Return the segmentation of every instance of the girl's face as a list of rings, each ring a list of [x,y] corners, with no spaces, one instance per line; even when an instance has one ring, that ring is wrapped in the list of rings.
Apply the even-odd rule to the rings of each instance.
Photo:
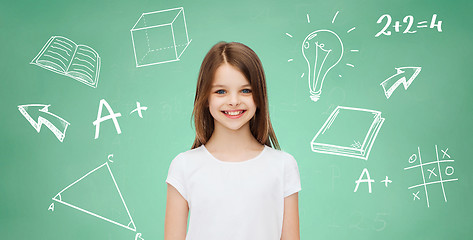
[[[238,130],[246,128],[249,130],[249,122],[254,115],[257,108],[254,102],[250,83],[242,73],[234,67],[226,63],[217,68],[211,88],[211,92],[208,100],[210,112],[214,119],[215,130],[221,127],[232,130]]]

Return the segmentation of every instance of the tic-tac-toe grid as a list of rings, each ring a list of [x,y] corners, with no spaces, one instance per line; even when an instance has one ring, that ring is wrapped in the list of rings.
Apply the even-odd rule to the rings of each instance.
[[[445,202],[447,202],[444,183],[458,180],[458,178],[454,178],[444,179],[444,177],[450,176],[454,174],[454,169],[452,166],[448,166],[442,171],[440,163],[445,163],[454,162],[454,158],[453,160],[448,153],[448,148],[441,150],[442,154],[442,160],[439,159],[439,153],[437,145],[435,145],[436,157],[436,161],[426,162],[428,163],[422,163],[422,159],[420,149],[418,146],[418,155],[414,154],[409,158],[409,163],[415,164],[418,158],[420,163],[403,169],[406,170],[416,168],[421,170],[422,179],[423,183],[415,185],[407,188],[410,189],[414,189],[420,187],[424,188],[426,198],[427,206],[430,207],[427,185],[439,184],[441,185],[444,198]],[[412,193],[414,196],[414,200],[419,199],[418,195],[419,191],[416,193]],[[429,180],[432,178],[432,174],[434,176],[434,180]],[[426,182],[426,176],[428,176],[428,180]],[[444,175],[441,173],[444,172]],[[447,157],[447,159],[444,158]]]

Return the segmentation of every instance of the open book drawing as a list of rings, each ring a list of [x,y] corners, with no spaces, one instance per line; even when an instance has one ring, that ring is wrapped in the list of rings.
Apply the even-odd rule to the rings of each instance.
[[[381,117],[381,112],[371,110],[356,108],[338,106],[331,114],[322,127],[315,136],[312,141],[311,144],[312,151],[317,152],[343,156],[345,156],[367,160],[369,156],[371,148],[382,125],[385,119]]]
[[[67,38],[60,36],[52,36],[31,63],[51,71],[70,77],[91,87],[96,88],[98,83],[101,62],[98,53],[90,47],[85,45],[79,45],[75,43]]]

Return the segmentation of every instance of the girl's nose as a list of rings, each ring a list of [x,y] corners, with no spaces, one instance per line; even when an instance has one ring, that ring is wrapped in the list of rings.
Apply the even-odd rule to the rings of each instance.
[[[229,105],[232,106],[236,106],[240,104],[240,99],[238,95],[239,94],[231,94],[229,97]]]

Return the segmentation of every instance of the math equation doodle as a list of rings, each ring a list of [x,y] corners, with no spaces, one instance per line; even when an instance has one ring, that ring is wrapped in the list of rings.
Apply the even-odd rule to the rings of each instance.
[[[394,25],[391,26],[392,21],[392,17],[388,14],[383,14],[377,21],[378,24],[382,23],[386,17],[386,22],[384,26],[375,36],[376,37],[383,35],[390,36],[392,32],[388,30],[389,27],[393,27],[395,32],[400,32],[403,25],[401,25],[400,21],[395,21]],[[436,27],[438,32],[442,32],[442,21],[437,21],[437,14],[433,14],[432,18],[429,26],[427,21],[421,21],[417,22],[417,26],[414,26],[418,29],[430,27],[432,29]],[[403,34],[412,34],[417,32],[417,30],[413,30],[414,21],[414,17],[410,15],[404,17],[402,23],[407,24],[404,29]]]
[[[419,194],[421,190],[416,190],[419,188],[423,188],[425,192],[425,198],[427,203],[427,207],[430,207],[428,191],[428,185],[435,185],[440,184],[443,194],[445,203],[447,199],[445,191],[445,184],[443,183],[456,181],[459,179],[453,177],[454,172],[454,168],[450,164],[454,162],[449,153],[448,152],[448,148],[440,149],[440,153],[439,153],[437,145],[435,145],[436,160],[425,163],[422,162],[421,152],[419,146],[417,154],[412,154],[408,160],[410,165],[409,167],[404,168],[404,170],[415,169],[413,168],[420,169],[421,174],[423,183],[415,185],[408,187],[409,190],[413,190],[412,195],[414,201],[421,200]],[[442,156],[439,158],[439,154]]]

